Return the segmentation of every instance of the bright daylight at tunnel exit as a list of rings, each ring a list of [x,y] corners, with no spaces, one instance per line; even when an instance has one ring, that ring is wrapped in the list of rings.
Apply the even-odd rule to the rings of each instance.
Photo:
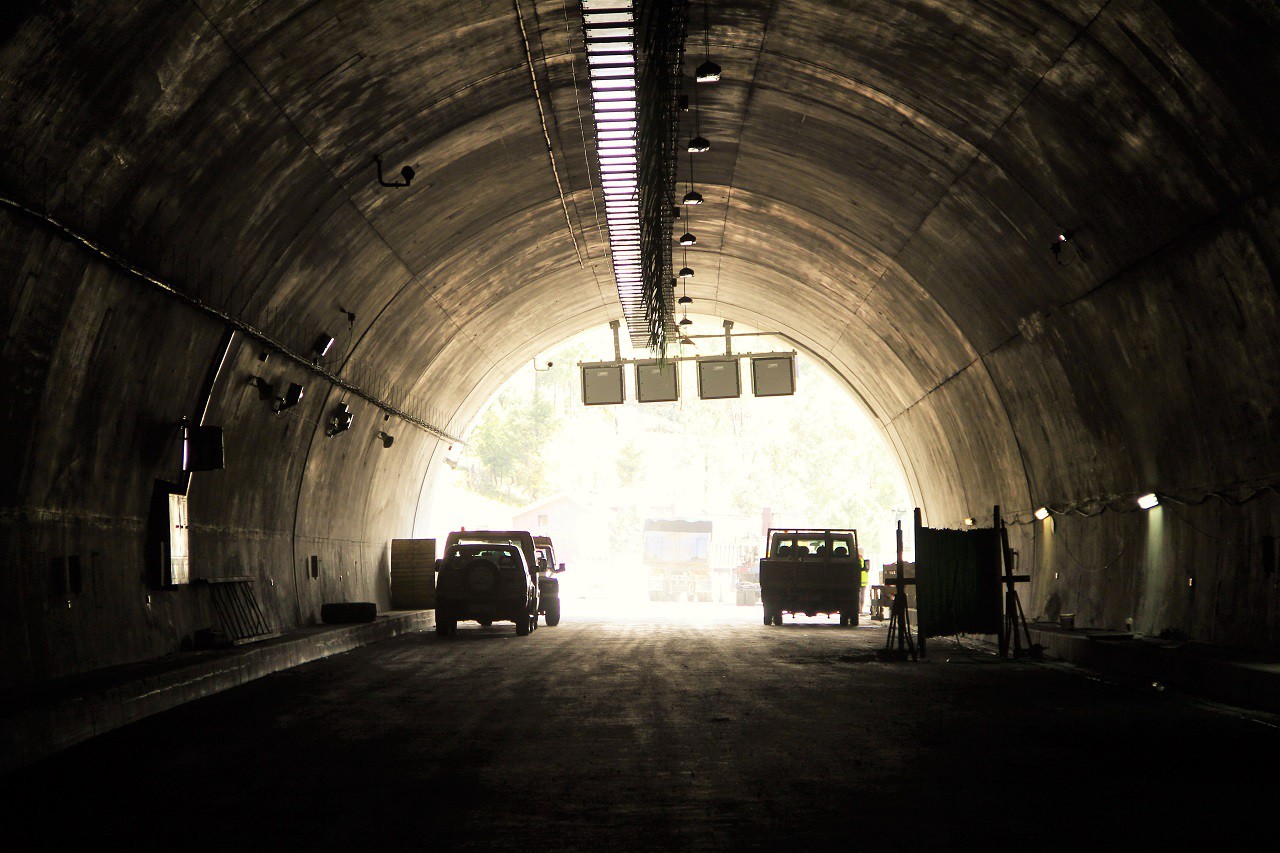
[[[1134,849],[1237,846],[1270,836],[1280,742],[1280,5],[1260,0],[5,0],[0,12],[0,797],[9,807],[6,846],[347,847],[715,850],[854,847],[930,850],[1009,844]]]
[[[769,529],[824,527],[857,530],[870,588],[881,583],[884,566],[896,558],[894,530],[897,521],[906,522],[905,555],[911,560],[910,500],[898,462],[856,400],[830,372],[803,354],[795,356],[794,393],[754,396],[747,370],[753,354],[779,351],[775,335],[696,314],[671,362],[679,365],[675,399],[639,401],[634,370],[626,372],[623,404],[584,406],[580,365],[613,364],[614,344],[608,329],[589,330],[538,354],[486,402],[436,474],[426,532],[438,542],[460,529],[525,529],[550,538],[567,571],[558,579],[564,614],[630,619],[650,613],[656,618],[759,620],[760,607],[759,565]],[[740,397],[701,399],[695,361],[676,362],[682,353],[723,365],[728,330],[729,350],[745,360]],[[643,607],[644,602],[714,603],[742,608],[738,615],[721,608],[696,608],[679,613]],[[625,341],[619,352],[633,355]]]

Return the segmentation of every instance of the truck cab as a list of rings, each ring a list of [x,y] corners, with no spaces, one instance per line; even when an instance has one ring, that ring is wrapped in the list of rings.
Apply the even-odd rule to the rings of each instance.
[[[760,591],[765,625],[782,625],[784,613],[812,615],[839,614],[841,626],[857,626],[861,605],[863,564],[860,555],[856,529],[769,529],[766,556],[760,562]]]

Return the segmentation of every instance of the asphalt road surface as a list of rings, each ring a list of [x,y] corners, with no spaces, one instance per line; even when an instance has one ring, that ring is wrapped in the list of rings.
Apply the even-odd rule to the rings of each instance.
[[[483,629],[465,622],[455,638],[413,634],[287,671],[129,726],[0,780],[5,837],[29,849],[378,849],[802,849],[1184,849],[1196,841],[1227,849],[1271,829],[1280,799],[1280,731],[1269,721],[1203,705],[1165,691],[1091,678],[1061,666],[1003,662],[948,641],[932,643],[927,663],[882,663],[872,657],[886,636],[883,627],[844,629],[822,619],[767,629],[754,608],[683,604],[597,613],[590,621],[566,602],[565,622],[519,639],[506,623]]]

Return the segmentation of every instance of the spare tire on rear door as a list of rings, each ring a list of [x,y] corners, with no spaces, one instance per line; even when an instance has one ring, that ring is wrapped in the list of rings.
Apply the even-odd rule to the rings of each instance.
[[[468,562],[463,569],[463,576],[468,590],[474,593],[484,594],[494,589],[497,584],[498,574],[498,567],[493,561],[482,558],[477,558]]]

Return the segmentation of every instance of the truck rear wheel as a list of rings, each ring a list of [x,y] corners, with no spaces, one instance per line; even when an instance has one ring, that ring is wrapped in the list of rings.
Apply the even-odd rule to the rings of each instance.
[[[527,636],[530,632],[530,617],[526,614],[519,614],[514,618],[517,636]]]
[[[561,615],[561,603],[559,597],[547,599],[545,610],[545,624],[550,627],[558,626]]]

